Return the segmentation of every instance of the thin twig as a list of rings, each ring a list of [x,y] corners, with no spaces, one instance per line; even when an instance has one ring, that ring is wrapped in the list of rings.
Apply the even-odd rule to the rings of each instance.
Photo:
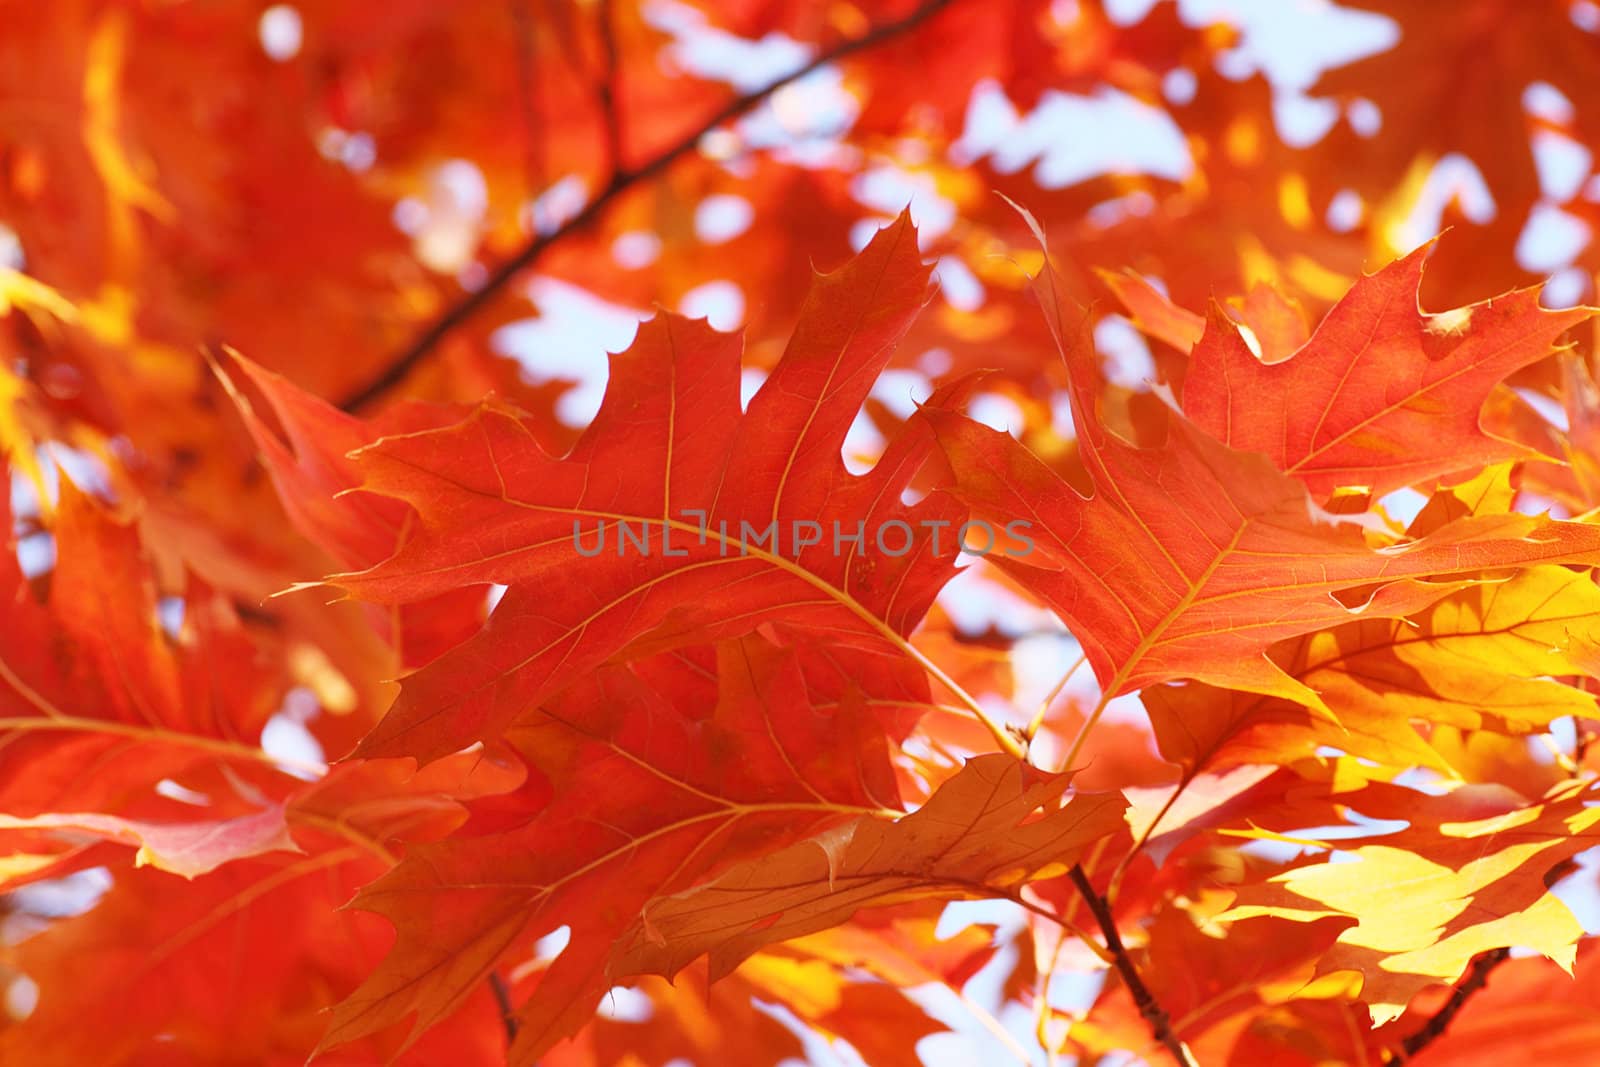
[[[543,191],[545,176],[543,148],[536,98],[538,90],[538,72],[536,66],[536,25],[524,8],[524,0],[509,0],[516,57],[518,106],[521,116],[526,192],[530,205],[530,228],[536,233],[540,227],[537,208],[538,198]]]
[[[1025,740],[1030,744],[1043,725],[1054,702],[1079,669],[1087,660],[1086,655],[1080,655],[1060,678],[1039,705],[1032,719],[1024,731]]]
[[[518,1031],[518,1023],[507,983],[498,971],[491,971],[487,978],[499,1008],[508,1041],[514,1044]]]
[[[1105,900],[1096,892],[1082,866],[1073,866],[1069,876],[1099,925],[1115,967],[1156,1040],[1162,1044],[1183,1067],[1199,1067],[1193,1054],[1174,1032],[1169,1015],[1144,983],[1121,941],[1115,920]]]
[[[622,122],[618,102],[619,62],[611,0],[599,0],[596,13],[602,53],[602,71],[596,89],[602,115],[608,174],[613,177],[627,169],[622,150]]]
[[[1385,1064],[1403,1063],[1415,1056],[1444,1033],[1472,996],[1484,987],[1491,972],[1510,957],[1510,948],[1499,948],[1481,954],[1473,961],[1466,974],[1456,986],[1443,1006],[1429,1018],[1422,1028],[1405,1038],[1398,1049],[1385,1058]]]
[[[496,268],[479,287],[465,294],[422,331],[411,346],[397,356],[377,377],[341,402],[340,407],[351,412],[365,408],[406,379],[448,334],[471,318],[555,242],[595,221],[616,198],[638,183],[654,177],[695,148],[706,135],[755,108],[780,89],[803,78],[822,67],[907,33],[950,4],[954,0],[929,0],[903,18],[885,22],[862,35],[834,46],[793,72],[754,92],[732,99],[691,132],[637,168],[616,171],[598,195],[574,215],[548,233],[532,235],[522,248]]]
[[[1162,820],[1166,818],[1189,785],[1196,779],[1197,775],[1186,775],[1176,786],[1114,870],[1109,881],[1106,896],[1107,901],[1114,903],[1122,881],[1131,863],[1151,840]]]

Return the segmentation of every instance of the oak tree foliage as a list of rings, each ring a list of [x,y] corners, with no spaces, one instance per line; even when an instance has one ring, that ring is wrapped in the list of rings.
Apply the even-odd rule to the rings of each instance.
[[[464,0],[460,2],[21,0],[0,5],[0,453],[8,476],[0,588],[0,1062],[23,1064],[773,1065],[788,1061],[1362,1065],[1595,1062],[1600,825],[1600,416],[1590,227],[1600,220],[1600,9],[1566,0],[1352,0],[1224,18],[1218,5],[1092,0]]]

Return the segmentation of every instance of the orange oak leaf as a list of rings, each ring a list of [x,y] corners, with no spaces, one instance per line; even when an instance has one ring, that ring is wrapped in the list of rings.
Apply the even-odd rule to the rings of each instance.
[[[380,920],[341,908],[358,888],[381,874],[410,843],[439,838],[459,825],[467,812],[459,799],[514,786],[519,769],[476,754],[450,757],[418,772],[404,760],[341,765],[322,781],[304,784],[287,808],[299,855],[280,851],[235,861],[186,882],[155,869],[117,868],[105,896],[84,914],[58,921],[7,949],[6,960],[28,975],[38,999],[27,1018],[0,1028],[0,1061],[67,1067],[83,1064],[205,1063],[239,1058],[284,1067],[305,1062],[319,1040],[330,1004],[353,989],[382,956],[390,937]],[[487,1067],[503,1062],[503,1038],[485,985],[464,1012],[402,1056],[398,1034],[379,1034],[328,1059],[330,1063],[472,1064]]]
[[[1324,146],[1318,178],[1367,190],[1378,190],[1398,181],[1418,157],[1430,162],[1453,153],[1464,153],[1480,169],[1496,201],[1499,216],[1519,225],[1540,192],[1523,93],[1534,82],[1549,84],[1585,109],[1576,116],[1578,128],[1591,137],[1598,121],[1591,108],[1600,85],[1594,74],[1600,47],[1592,30],[1580,29],[1567,4],[1521,4],[1510,0],[1468,0],[1443,21],[1425,0],[1359,0],[1351,6],[1393,18],[1402,32],[1394,47],[1325,72],[1310,91],[1347,100],[1364,97],[1382,110],[1379,136],[1361,136],[1341,122]]]
[[[1292,1002],[1315,972],[1316,961],[1351,921],[1343,917],[1326,917],[1298,926],[1289,937],[1281,926],[1270,924],[1240,924],[1225,937],[1215,937],[1214,915],[1220,909],[1211,893],[1203,901],[1165,904],[1145,930],[1146,943],[1137,951],[1141,973],[1148,975],[1153,992],[1173,1017],[1175,1030],[1189,1043],[1201,1063],[1226,1063],[1242,1027],[1281,1004]],[[1067,1030],[1067,1041],[1088,1056],[1105,1056],[1138,1040],[1145,1027],[1137,1006],[1122,987],[1099,1001],[1082,1025]]]
[[[571,941],[546,967],[518,1014],[519,1030],[511,1061],[525,1065],[582,1025],[613,980],[606,963],[611,945],[652,895],[679,890],[729,862],[868,813],[896,812],[897,794],[882,725],[853,699],[833,708],[813,704],[810,694],[834,669],[753,636],[723,645],[711,656],[686,650],[599,671],[531,712],[507,734],[528,762],[541,771],[550,791],[508,829],[416,849],[392,872],[362,891],[354,906],[385,915],[399,931],[396,948],[367,983],[337,1009],[326,1043],[329,1047],[415,1015],[415,1033],[447,1016],[500,958],[566,925]]]
[[[345,566],[366,566],[391,555],[400,539],[409,512],[403,503],[359,494],[340,495],[360,484],[360,475],[349,455],[383,431],[404,432],[426,428],[391,417],[372,427],[231,350],[223,354],[227,367],[217,367],[217,376],[228,391],[255,444],[291,520],[299,530]],[[229,372],[239,373],[267,404],[261,413]],[[281,430],[279,434],[268,421],[269,416]],[[448,421],[443,411],[439,422]]]
[[[1600,248],[1600,5],[1586,0],[1379,0],[1273,5],[1267,22],[1203,4],[1098,0],[612,0],[195,4],[62,0],[5,6],[0,87],[0,563],[0,1065],[631,1067],[995,1061],[1282,1065],[1522,1062],[1585,1067],[1596,1057],[1593,908],[1600,757],[1600,391],[1590,309],[1542,310],[1592,298]],[[1354,62],[1289,54],[1326,28],[1329,48],[1377,48]],[[1072,257],[1030,285],[1047,259],[1025,202]],[[1076,324],[1071,307],[1109,286],[1121,311]],[[1284,98],[1297,63],[1317,104]],[[1036,768],[1072,737],[1061,775]]]
[[[1518,455],[1522,449],[1484,434],[1478,419],[1488,395],[1510,373],[1547,357],[1557,336],[1594,314],[1584,307],[1551,312],[1540,307],[1538,289],[1517,290],[1474,305],[1432,314],[1421,312],[1417,299],[1429,245],[1357,281],[1293,355],[1257,354],[1232,320],[1213,304],[1202,337],[1194,347],[1183,391],[1183,410],[1197,426],[1235,449],[1266,454],[1277,468],[1298,478],[1319,498],[1342,486],[1362,485],[1377,493]]]
[[[1547,562],[1600,562],[1600,527],[1514,514],[1466,516],[1419,538],[1371,546],[1355,525],[1317,510],[1301,482],[1274,468],[1264,456],[1230,448],[1178,412],[1168,413],[1165,441],[1145,448],[1129,444],[1109,432],[1100,413],[1098,368],[1086,321],[1066,323],[1052,270],[1036,279],[1036,291],[1067,364],[1080,456],[1094,485],[1088,498],[1010,436],[987,428],[947,408],[925,408],[955,475],[955,494],[982,516],[1006,522],[1019,515],[1033,521],[1033,551],[1019,558],[995,557],[995,563],[1058,612],[1077,636],[1107,698],[1180,676],[1321,706],[1315,694],[1265,657],[1274,642],[1358,618],[1408,615],[1488,570]]]
[[[302,535],[322,548],[342,567],[367,567],[389,557],[404,540],[415,519],[408,505],[398,500],[352,492],[361,482],[360,470],[349,455],[379,435],[427,430],[456,421],[461,411],[453,406],[399,405],[368,422],[351,416],[236,353],[225,352],[226,367],[216,371],[247,428],[291,522]],[[397,646],[403,666],[418,667],[471,635],[482,622],[485,591],[482,586],[466,586],[396,609],[370,605],[366,614],[375,631]],[[261,412],[229,372],[239,374],[265,403]]]
[[[86,834],[137,847],[136,865],[150,866],[192,879],[229,861],[272,851],[298,851],[289,833],[281,806],[273,805],[256,814],[227,819],[160,823],[126,819],[94,813],[54,813],[23,818],[0,814],[0,831],[41,830]]]
[[[1258,285],[1231,315],[1214,302],[1205,318],[1178,307],[1138,275],[1104,273],[1102,277],[1142,331],[1191,355],[1183,380],[1182,409],[1202,429],[1239,450],[1261,452],[1322,497],[1343,486],[1364,486],[1376,493],[1526,453],[1526,449],[1485,432],[1478,417],[1491,393],[1508,375],[1549,355],[1557,336],[1592,316],[1592,309],[1544,310],[1537,289],[1517,290],[1478,304],[1439,313],[1421,312],[1417,298],[1431,244],[1357,281],[1308,338],[1297,310],[1269,286]]]
[[[1134,325],[1143,333],[1187,354],[1202,337],[1206,326],[1205,317],[1179,306],[1143,277],[1132,271],[1118,273],[1103,271],[1099,277],[1126,311]]]
[[[383,868],[354,845],[308,857],[276,855],[236,862],[189,883],[155,869],[124,872],[89,912],[59,921],[11,950],[8,957],[38,988],[38,1000],[28,1018],[0,1029],[0,1059],[46,1067],[219,1062],[245,1054],[253,1062],[283,1067],[304,1064],[325,1025],[328,1004],[355,985],[381,955],[387,934],[380,921],[339,910],[344,900]],[[465,1012],[428,1043],[393,1061],[415,1067],[445,1062],[484,1067],[503,1064],[503,1044],[486,985]],[[386,1062],[395,1056],[396,1040],[379,1036],[353,1050],[344,1064]]]
[[[358,749],[360,755],[416,755],[429,760],[495,734],[581,673],[647,638],[657,647],[736,635],[763,623],[824,631],[831,639],[909,653],[904,639],[952,571],[959,506],[940,493],[908,506],[900,496],[932,445],[924,429],[914,428],[896,440],[869,474],[848,474],[839,455],[844,436],[894,345],[926,298],[928,276],[905,214],[843,268],[816,279],[784,357],[739,417],[739,342],[700,323],[663,315],[643,325],[632,347],[614,358],[604,406],[576,445],[564,458],[548,455],[525,420],[492,405],[446,429],[385,438],[357,453],[367,490],[408,500],[419,514],[419,529],[391,559],[370,569],[329,579],[360,597],[388,602],[417,600],[469,583],[496,582],[510,587],[480,634],[406,679],[397,704]]]
[[[1505,581],[1467,587],[1406,618],[1360,620],[1281,643],[1268,654],[1288,674],[1318,694],[1338,719],[1332,723],[1299,705],[1263,696],[1194,684],[1147,689],[1141,694],[1164,755],[1188,768],[1229,766],[1239,762],[1272,763],[1312,753],[1322,744],[1393,766],[1421,765],[1453,775],[1449,762],[1427,743],[1415,724],[1438,724],[1519,734],[1536,732],[1563,716],[1593,717],[1595,696],[1552,678],[1591,673],[1583,655],[1600,623],[1600,591],[1589,573],[1557,567],[1533,567]]]
[[[42,602],[23,575],[14,551],[0,552],[0,588],[7,604],[0,637],[0,838],[57,852],[88,835],[142,845],[144,858],[189,877],[239,856],[286,845],[280,799],[298,780],[254,741],[282,696],[284,681],[257,659],[230,606],[195,579],[189,582],[183,638],[163,632],[155,585],[137,530],[63,478],[51,528],[58,557]],[[166,779],[207,795],[207,807],[199,809],[157,790]],[[317,766],[294,769],[320,774]]]
[[[1600,1042],[1600,1005],[1597,1001],[1599,960],[1592,941],[1580,948],[1577,963],[1570,974],[1546,960],[1536,957],[1509,960],[1495,969],[1492,981],[1441,1038],[1412,1060],[1419,1067],[1495,1067],[1513,1056],[1532,1063],[1581,1063]]]
[[[929,897],[955,899],[1012,895],[1028,881],[1062,875],[1092,843],[1124,828],[1124,801],[1119,794],[1077,795],[1063,802],[1070,775],[1045,775],[1005,754],[975,757],[916,811],[893,823],[877,817],[862,817],[752,862],[734,867],[708,883],[649,901],[609,962],[614,974],[653,973],[671,977],[700,955],[708,955],[713,981],[765,946],[839,925],[859,910]]]
[[[670,984],[660,979],[648,979],[608,993],[613,1002],[645,1002],[634,1009],[597,1014],[580,1033],[541,1056],[539,1063],[551,1067],[605,1067],[621,1063],[670,1064],[675,1062],[751,1064],[755,1067],[778,1067],[789,1059],[805,1056],[805,1048],[796,1033],[762,1008],[775,997],[793,996],[795,989],[767,989],[735,975],[725,982],[706,988]],[[836,992],[841,983],[831,974],[825,981]]]
[[[1477,954],[1495,948],[1519,946],[1535,949],[1570,970],[1583,929],[1566,905],[1547,889],[1546,877],[1568,858],[1600,841],[1600,808],[1593,807],[1594,788],[1576,784],[1537,803],[1482,817],[1430,817],[1429,800],[1418,793],[1412,805],[1412,827],[1348,849],[1349,861],[1297,866],[1258,885],[1242,888],[1232,907],[1218,918],[1224,922],[1271,918],[1310,922],[1332,915],[1356,919],[1319,963],[1319,974],[1353,970],[1363,976],[1362,999],[1378,1024],[1400,1015],[1413,995],[1431,984],[1456,980]]]

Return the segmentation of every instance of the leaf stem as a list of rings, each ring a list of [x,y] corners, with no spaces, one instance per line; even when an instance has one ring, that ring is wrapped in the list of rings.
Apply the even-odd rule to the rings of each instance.
[[[1090,734],[1109,704],[1109,695],[1115,688],[1108,686],[1103,692],[1096,704],[1081,726],[1059,768],[1062,772],[1072,770],[1085,745]]]
[[[1087,660],[1087,656],[1081,653],[1055,684],[1048,694],[1042,699],[1032,719],[1025,730],[1025,736],[1030,745],[1033,739],[1042,727],[1051,707],[1075,674]]]
[[[1195,776],[1190,775],[1184,777],[1174,788],[1155,815],[1147,825],[1129,850],[1122,858],[1114,869],[1107,887],[1106,898],[1108,902],[1114,902],[1128,867],[1153,837],[1158,827],[1170,812],[1189,785],[1194,781]]]
[[[1009,901],[1028,911],[1060,926],[1062,930],[1081,941],[1094,955],[1109,966],[1115,966],[1114,953],[1098,945],[1085,930],[1070,919],[1030,901],[1023,897],[1020,892],[1012,894],[1002,894],[1001,898]]]

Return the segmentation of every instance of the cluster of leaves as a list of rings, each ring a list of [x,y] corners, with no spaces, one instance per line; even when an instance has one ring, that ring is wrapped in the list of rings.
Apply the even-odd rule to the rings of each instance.
[[[1286,89],[1243,70],[1255,33],[1160,0],[1130,19],[1099,0],[765,2],[157,3],[63,0],[8,7],[0,48],[0,434],[11,488],[0,568],[0,1062],[87,1063],[752,1064],[852,1056],[877,1067],[995,1054],[1025,1062],[1236,1064],[1588,1062],[1596,1044],[1591,847],[1599,844],[1600,400],[1585,307],[1595,255],[1579,239],[1542,304],[1530,231],[1584,232],[1600,183],[1559,179],[1552,158],[1600,149],[1594,4],[1359,0],[1393,39],[1309,86],[1331,122],[1315,139],[1279,134]],[[575,418],[571,376],[526,373],[507,325],[584,301],[690,310],[729,288],[743,295],[739,334],[661,309],[611,358],[599,412]],[[1033,150],[1068,101],[1178,130],[1188,161],[1172,176],[1117,163],[1063,185]],[[590,340],[545,329],[535,365],[577,367]],[[1449,166],[1475,168],[1492,210],[1438,195]],[[1440,242],[1413,249],[1417,220],[1455,224]],[[748,72],[775,49],[789,58],[768,83]],[[986,522],[1006,550],[951,534]],[[921,225],[883,208],[914,190]]]

